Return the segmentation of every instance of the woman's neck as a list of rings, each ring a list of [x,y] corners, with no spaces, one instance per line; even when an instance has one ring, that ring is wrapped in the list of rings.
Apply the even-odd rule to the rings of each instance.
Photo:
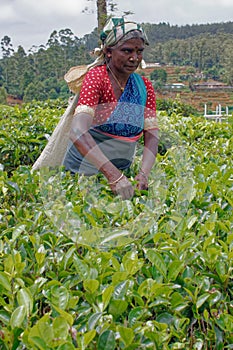
[[[107,66],[108,73],[113,84],[114,85],[122,92],[123,92],[127,83],[129,76],[128,74],[127,76],[124,74],[119,74],[119,72],[116,73],[116,72],[108,63]]]

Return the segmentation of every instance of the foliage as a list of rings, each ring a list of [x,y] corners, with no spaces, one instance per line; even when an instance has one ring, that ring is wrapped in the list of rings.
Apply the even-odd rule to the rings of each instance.
[[[167,115],[170,116],[175,114],[182,115],[185,117],[187,117],[191,115],[195,115],[198,113],[197,112],[193,106],[186,104],[185,104],[180,101],[178,95],[177,98],[175,100],[169,99],[157,99],[157,109],[160,111],[166,111]]]
[[[159,154],[150,179],[151,186],[157,184],[157,205],[150,207],[150,193],[136,193],[132,200],[122,202],[111,194],[104,178],[89,178],[85,180],[65,174],[60,181],[61,196],[65,193],[65,201],[61,206],[63,218],[72,205],[75,209],[75,213],[84,219],[84,227],[91,230],[130,226],[138,219],[141,234],[128,244],[103,248],[90,244],[84,244],[71,234],[65,234],[46,211],[48,207],[41,186],[40,173],[32,172],[30,166],[46,143],[46,134],[50,134],[65,106],[59,101],[42,103],[33,102],[20,108],[1,107],[1,157],[0,184],[1,198],[0,221],[0,349],[39,349],[43,350],[86,349],[138,349],[231,349],[233,345],[233,316],[232,271],[233,267],[232,200],[232,123],[215,123],[190,115],[186,117],[175,111],[168,113],[165,108],[158,113],[161,126],[161,135],[166,135],[172,142],[163,155]],[[91,195],[96,179],[101,189],[101,194],[95,202]],[[147,221],[143,221],[143,207],[147,212]],[[139,161],[137,157],[132,172],[136,171]],[[57,182],[51,193],[59,187]]]
[[[144,23],[144,25],[146,32],[153,43],[164,42],[176,39],[181,40],[200,36],[201,35],[217,35],[219,32],[224,33],[233,34],[233,22],[229,22],[202,24],[196,24],[188,25],[190,24],[180,26],[162,22],[157,24],[149,23]]]
[[[164,83],[166,83],[167,79],[167,74],[166,70],[162,69],[155,69],[150,75],[150,79],[153,80],[157,81],[158,80]]]
[[[33,163],[41,152],[45,145],[52,130],[55,126],[59,118],[62,114],[65,106],[65,103],[60,100],[54,100],[56,101],[36,102],[22,106],[11,107],[7,106],[1,107],[0,132],[1,160],[0,162],[4,164],[5,169],[10,172],[16,168],[21,164],[28,165]]]
[[[64,75],[71,66],[82,65],[91,61],[90,52],[97,44],[97,36],[95,31],[87,37],[86,35],[81,39],[77,38],[70,29],[62,29],[58,32],[53,30],[46,45],[47,46],[32,47],[27,56],[22,47],[10,54],[9,50],[3,49],[5,53],[0,61],[0,80],[3,86],[7,89],[8,93],[20,97],[26,101],[35,99],[38,100],[44,100],[51,99],[52,94],[55,98],[64,97],[64,89],[65,83],[63,79]],[[7,49],[10,45],[10,38],[7,39]],[[66,97],[70,94],[66,85]],[[54,96],[54,89],[58,95]]]
[[[7,93],[5,88],[4,87],[0,87],[0,104],[7,104]]]

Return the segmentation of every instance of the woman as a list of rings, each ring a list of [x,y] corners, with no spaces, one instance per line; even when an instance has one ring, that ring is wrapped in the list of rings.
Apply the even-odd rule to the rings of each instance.
[[[124,18],[111,18],[107,23],[101,34],[103,61],[88,71],[84,79],[80,93],[77,107],[75,113],[71,136],[71,142],[64,160],[65,168],[73,173],[77,172],[90,175],[100,172],[107,178],[110,187],[113,192],[120,195],[124,199],[131,198],[134,193],[134,189],[127,177],[123,174],[122,170],[129,168],[133,160],[136,145],[141,136],[144,135],[144,146],[141,169],[135,178],[138,189],[148,189],[148,176],[156,158],[158,143],[158,134],[155,107],[155,95],[151,82],[146,78],[134,73],[142,61],[142,56],[145,46],[148,42],[143,29],[137,24],[133,22],[126,22]]]

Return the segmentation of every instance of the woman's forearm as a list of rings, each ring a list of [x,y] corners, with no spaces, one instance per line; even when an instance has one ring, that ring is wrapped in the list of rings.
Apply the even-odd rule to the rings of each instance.
[[[100,149],[96,143],[91,135],[87,132],[74,141],[74,144],[77,149],[83,157],[84,157],[100,171],[101,171],[106,178],[111,182],[115,181],[120,175],[121,173],[104,154]]]
[[[159,140],[158,131],[153,129],[151,130],[146,130],[144,133],[144,147],[142,159],[142,164],[141,168],[144,173],[148,176],[154,164],[155,160],[158,150],[158,144]]]

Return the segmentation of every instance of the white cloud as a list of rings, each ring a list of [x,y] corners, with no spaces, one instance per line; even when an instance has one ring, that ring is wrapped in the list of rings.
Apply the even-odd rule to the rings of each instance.
[[[0,15],[0,19],[1,23],[7,23],[17,19],[17,17],[11,4],[10,3],[6,3],[1,5]]]
[[[224,7],[228,7],[228,6],[232,7],[232,0],[196,0],[195,3],[201,5],[205,7],[206,6],[215,6],[216,8],[216,12],[217,10],[217,9],[223,6]]]
[[[29,13],[30,15],[43,16],[59,16],[59,17],[79,15],[85,6],[85,0],[65,0],[61,1],[55,0],[17,0],[16,4],[17,12],[22,13]],[[43,17],[40,18],[43,19]]]
[[[91,32],[97,25],[97,17],[96,13],[87,15],[82,13],[86,6],[96,11],[96,0],[89,1],[87,0],[0,0],[1,4],[0,13],[0,40],[6,35],[10,36],[14,47],[21,45],[27,50],[33,45],[45,44],[53,30],[57,30],[69,28],[79,37]],[[132,0],[116,0],[118,7],[118,11],[115,15],[121,16],[126,11],[130,11],[134,13],[127,18],[140,22],[160,23],[161,22],[180,25],[199,23],[207,23],[233,21],[233,0],[165,0],[161,1],[149,0],[138,1]]]

